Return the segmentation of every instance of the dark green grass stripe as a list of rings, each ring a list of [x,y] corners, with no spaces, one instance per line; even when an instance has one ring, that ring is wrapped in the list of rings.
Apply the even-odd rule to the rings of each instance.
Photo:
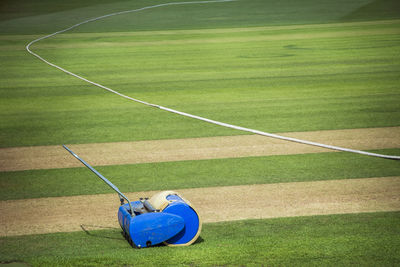
[[[134,249],[122,238],[120,229],[92,230],[86,232],[63,233],[0,238],[0,261],[10,261],[15,260],[27,262],[35,266],[49,265],[98,266],[122,265],[145,266],[218,266],[226,265],[243,266],[296,266],[300,265],[331,266],[347,266],[351,265],[372,266],[394,266],[400,264],[400,212],[371,213],[268,219],[270,220],[249,220],[210,224],[205,224],[198,243],[188,247],[170,248],[165,246],[143,249]]]
[[[158,163],[96,167],[104,176],[108,178],[124,192],[193,188],[204,187],[287,182],[294,182],[373,177],[400,176],[400,165],[398,161],[388,160],[347,153],[319,153],[317,154],[285,155],[279,156],[238,158]],[[99,179],[83,166],[82,168],[4,172],[0,173],[0,200],[62,196],[85,195],[113,192]],[[374,151],[379,153],[399,155],[400,149]]]
[[[86,32],[112,31],[151,30],[232,27],[318,23],[345,21],[359,21],[400,18],[398,0],[359,0],[355,1],[339,0],[334,1],[326,0],[304,0],[297,2],[289,0],[282,0],[278,2],[259,0],[241,0],[230,3],[200,5],[176,6],[154,9],[137,13],[118,16],[94,23],[85,25],[79,29]],[[47,0],[38,1],[24,0],[2,0],[0,7],[0,34],[47,34],[92,17],[96,17],[104,14],[162,3],[174,2],[170,0],[153,1],[145,0],[128,1],[102,0],[73,1]]]

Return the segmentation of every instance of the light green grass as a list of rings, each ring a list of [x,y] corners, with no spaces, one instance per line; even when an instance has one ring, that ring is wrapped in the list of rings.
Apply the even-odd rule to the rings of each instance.
[[[99,172],[109,179],[124,192],[130,192],[152,190],[166,190],[218,186],[277,183],[282,182],[295,182],[392,176],[400,176],[400,164],[396,161],[382,159],[345,153],[321,153],[315,154],[224,159],[143,164],[96,167]],[[0,200],[30,198],[97,194],[102,193],[114,193],[111,189],[87,169],[83,167],[78,168],[47,170],[40,170],[9,172],[0,172]],[[400,154],[400,149],[384,150],[378,152],[390,154]]]
[[[340,23],[347,16],[346,21],[362,20],[358,9],[372,1],[305,1],[276,3],[262,0],[242,1],[231,3],[179,6],[151,10],[111,18],[86,25],[69,33],[35,44],[32,49],[54,62],[83,76],[137,98],[221,121],[270,132],[397,126],[400,122],[399,72],[400,68],[400,23],[393,14],[386,17],[377,11],[374,17],[368,10],[370,19],[393,19],[389,22],[379,21],[358,24]],[[0,114],[2,121],[0,128],[0,147],[161,139],[230,135],[242,133],[170,114],[133,103],[82,82],[46,65],[24,51],[25,43],[37,37],[32,35],[8,35],[0,37],[0,64],[4,70],[0,74]],[[80,19],[90,9],[88,14],[109,12],[133,6],[149,5],[153,3],[141,1],[134,3],[123,1],[116,3],[111,10],[99,5],[64,11]],[[69,26],[68,16],[60,17],[57,21],[40,29],[49,29],[59,24]],[[49,18],[46,14],[20,19],[46,22]],[[19,24],[14,33],[24,33],[22,26],[39,24]],[[357,19],[348,18],[357,10]],[[275,28],[270,25],[289,25]],[[300,27],[292,24],[309,24]]]
[[[141,266],[292,266],[347,266],[351,265],[364,266],[395,266],[400,264],[400,212],[380,213],[320,216],[287,218],[263,220],[254,220],[209,224],[205,224],[199,241],[192,246],[172,248],[162,246],[143,249],[133,249],[122,237],[120,229],[94,230],[90,229],[88,233],[83,232],[67,233],[0,238],[0,261],[23,261],[36,266],[53,266],[57,265],[68,266],[122,266],[126,265]]]

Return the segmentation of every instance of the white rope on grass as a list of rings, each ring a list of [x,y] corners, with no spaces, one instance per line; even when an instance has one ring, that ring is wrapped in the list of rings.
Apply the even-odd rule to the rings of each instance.
[[[209,1],[176,2],[173,2],[143,7],[136,9],[117,12],[86,20],[67,28],[45,36],[39,38],[32,41],[26,46],[26,50],[31,54],[47,64],[81,80],[132,101],[173,113],[183,116],[203,121],[209,123],[229,128],[278,139],[309,145],[315,146],[338,151],[348,152],[394,160],[400,160],[400,156],[379,154],[358,150],[329,145],[295,138],[287,137],[252,129],[238,126],[190,114],[154,104],[130,97],[98,83],[89,80],[83,77],[69,71],[55,64],[50,62],[31,50],[30,47],[35,43],[40,41],[68,31],[78,27],[84,24],[92,22],[113,16],[141,11],[149,9],[174,5],[199,4],[213,3],[230,2],[237,0],[211,0]]]

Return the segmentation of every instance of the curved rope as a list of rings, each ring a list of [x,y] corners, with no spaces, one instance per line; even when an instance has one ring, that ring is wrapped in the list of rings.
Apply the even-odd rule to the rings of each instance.
[[[225,127],[260,135],[283,140],[320,147],[328,149],[359,154],[394,160],[400,160],[400,156],[387,155],[340,147],[304,140],[279,135],[234,125],[213,120],[179,111],[133,98],[100,84],[89,80],[83,77],[69,71],[55,64],[48,61],[30,49],[31,45],[42,40],[52,37],[58,34],[66,32],[82,25],[109,17],[124,14],[138,12],[149,9],[167,6],[176,5],[199,4],[213,3],[230,2],[237,0],[211,0],[209,1],[176,2],[154,5],[136,9],[117,12],[101,16],[83,21],[65,29],[56,32],[39,38],[32,41],[26,46],[26,50],[31,54],[47,64],[81,80],[132,101],[173,113],[183,116],[203,121],[209,123]]]

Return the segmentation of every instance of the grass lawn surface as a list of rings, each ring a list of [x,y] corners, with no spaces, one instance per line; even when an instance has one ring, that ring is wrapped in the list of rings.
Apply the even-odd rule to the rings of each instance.
[[[364,10],[372,1],[281,1],[241,0],[236,2],[195,5],[170,6],[117,16],[85,25],[70,32],[34,44],[31,48],[45,58],[91,80],[98,82],[130,96],[183,111],[225,122],[269,132],[305,131],[333,129],[398,126],[400,122],[400,98],[398,89],[400,65],[400,12],[395,16],[390,7],[398,8],[394,1],[374,1],[382,7],[372,14],[372,9]],[[0,29],[11,30],[10,23],[16,27],[12,33],[0,36],[0,63],[4,71],[0,72],[0,116],[2,117],[0,147],[161,139],[182,138],[242,134],[236,131],[182,117],[131,102],[65,74],[45,64],[26,52],[23,46],[40,35],[31,35],[43,28],[48,33],[64,28],[85,18],[115,11],[151,5],[160,2],[129,1],[115,2],[112,9],[102,3],[88,7],[79,7],[79,2],[71,1],[77,8],[48,14],[40,14],[0,22]],[[28,32],[27,28],[34,26],[39,29]],[[58,17],[53,23],[48,23],[54,16]],[[49,3],[49,11],[54,4]]]
[[[109,179],[124,192],[132,192],[154,190],[167,190],[189,188],[237,185],[329,180],[359,178],[366,178],[392,176],[400,176],[400,164],[396,161],[345,153],[319,153],[313,154],[276,156],[205,160],[126,165],[95,167],[99,172]],[[114,192],[85,167],[77,168],[45,170],[39,170],[8,172],[0,172],[0,200],[63,196],[86,195]],[[377,151],[386,154],[400,154],[399,149]]]
[[[87,231],[5,238],[0,238],[0,253],[2,261],[23,261],[36,266],[52,266],[56,265],[71,266],[121,266],[125,265],[142,266],[215,266],[221,265],[244,266],[258,266],[262,265],[275,266],[307,266],[312,265],[347,266],[351,265],[372,266],[394,266],[400,264],[400,212],[391,213],[374,213],[284,218],[264,220],[249,220],[225,223],[205,224],[201,236],[194,245],[187,247],[171,248],[163,246],[143,249],[133,249],[123,238],[119,229],[94,230],[86,225]]]
[[[400,5],[398,0],[304,0],[300,1],[240,0],[234,2],[170,6],[117,16],[85,25],[72,31],[35,44],[31,49],[50,61],[89,79],[136,98],[212,119],[269,132],[282,132],[400,126]],[[243,133],[171,114],[132,102],[90,85],[50,67],[28,53],[24,48],[30,41],[93,17],[168,2],[164,0],[113,1],[109,0],[66,1],[56,0],[2,0],[0,6],[0,148],[9,147],[165,139],[233,135]],[[0,263],[20,261],[36,266],[105,266],[116,265],[153,266],[286,265],[344,265],[395,266],[400,264],[400,229],[399,212],[393,212],[237,221],[204,225],[200,240],[190,247],[176,248],[160,247],[138,250],[132,249],[122,237],[119,229],[89,228],[86,232],[0,237]],[[108,177],[124,191],[157,190],[231,185],[397,176],[400,170],[398,162],[344,153],[322,153],[316,154],[176,162],[99,167],[99,171]],[[110,192],[108,188],[84,168],[71,169],[0,172],[0,200],[95,194]],[[400,155],[399,148],[394,148],[377,152]]]

